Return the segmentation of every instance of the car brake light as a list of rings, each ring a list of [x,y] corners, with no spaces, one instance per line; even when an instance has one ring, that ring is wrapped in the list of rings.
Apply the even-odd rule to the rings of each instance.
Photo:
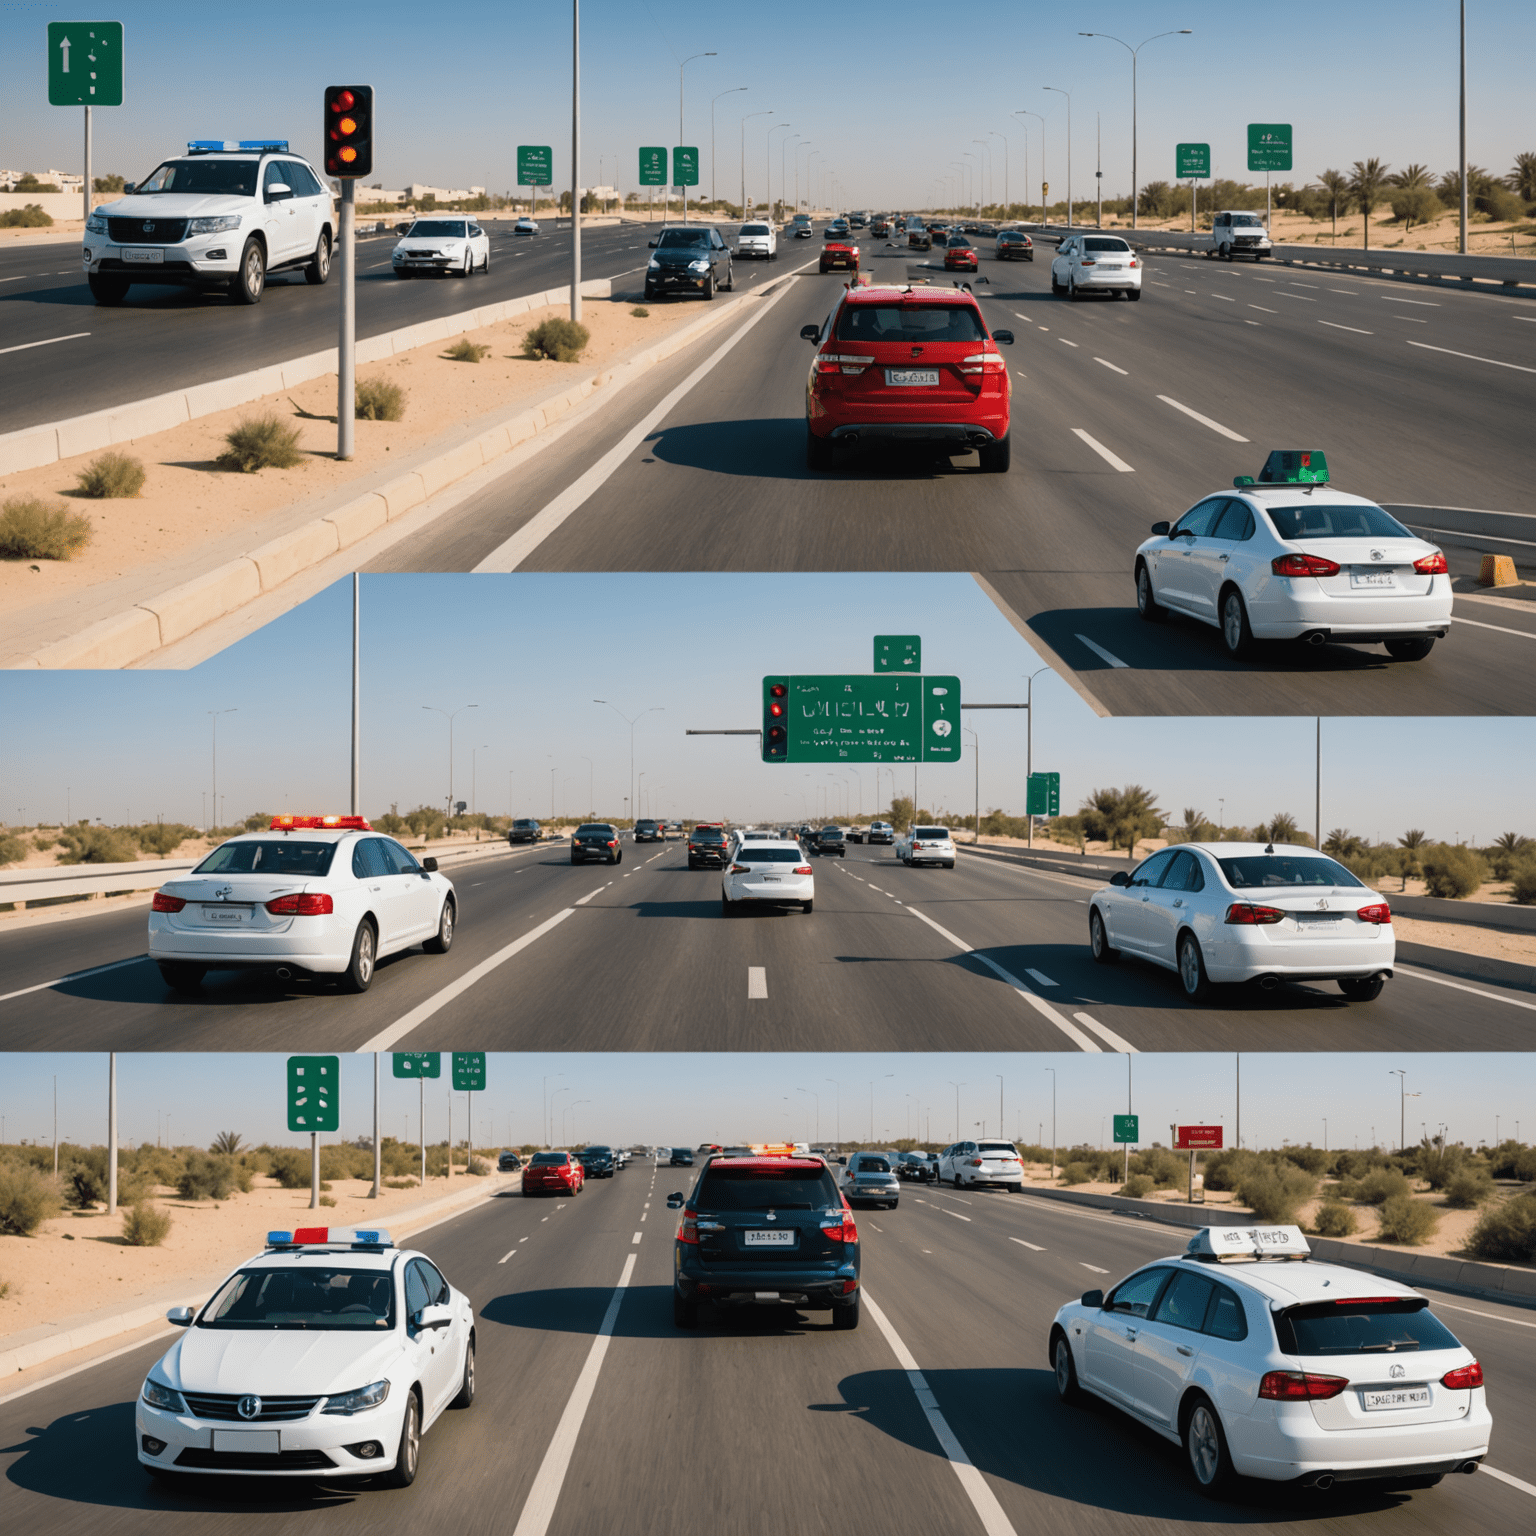
[[[1339,564],[1324,557],[1308,554],[1292,553],[1274,558],[1271,563],[1273,573],[1280,576],[1295,577],[1311,576],[1316,577],[1337,575],[1340,570]]]
[[[975,1167],[979,1167],[983,1165],[982,1159],[978,1158],[969,1159],[969,1165]]]
[[[1437,550],[1432,554],[1412,563],[1414,571],[1421,574],[1448,574],[1448,567],[1446,559],[1443,553]]]
[[[608,847],[613,848],[617,847],[618,845],[616,840],[610,840],[606,843]]]
[[[1097,264],[1095,260],[1091,258],[1084,258],[1079,263],[1080,266],[1089,266]]]
[[[744,864],[732,862],[729,873],[751,873],[750,866]]]
[[[156,892],[152,900],[152,912],[173,913],[183,910],[186,905],[185,899],[170,895],[163,892]]]
[[[1140,266],[1140,261],[1134,257],[1128,263],[1129,268],[1136,268]]]
[[[274,915],[332,915],[335,909],[331,895],[324,893],[295,893],[272,899],[265,904],[265,909]]]
[[[1249,903],[1234,903],[1229,906],[1224,920],[1227,924],[1240,925],[1270,925],[1283,921],[1287,915],[1285,911],[1273,907],[1256,905]]]
[[[871,356],[825,353],[821,353],[817,360],[817,372],[823,374],[840,373],[854,375],[860,375],[876,359]]]
[[[1350,1385],[1346,1378],[1302,1372],[1267,1372],[1261,1379],[1258,1394],[1260,1398],[1282,1401],[1331,1399],[1342,1393]]]
[[[799,875],[809,875],[813,874],[813,868],[808,865],[796,866],[792,873]]]
[[[676,1236],[676,1241],[696,1245],[700,1242],[697,1233],[697,1218],[695,1214],[689,1212],[685,1212],[680,1223]]]
[[[824,1236],[833,1241],[845,1243],[856,1243],[858,1239],[856,1224],[851,1211],[845,1208],[838,1216],[823,1218],[821,1229]]]
[[[1470,1364],[1448,1372],[1441,1379],[1441,1384],[1453,1390],[1470,1390],[1484,1385],[1484,1374],[1479,1362],[1475,1361]]]
[[[1389,904],[1385,902],[1381,902],[1367,905],[1357,910],[1357,916],[1362,922],[1378,925],[1389,925],[1391,921],[1391,912]]]

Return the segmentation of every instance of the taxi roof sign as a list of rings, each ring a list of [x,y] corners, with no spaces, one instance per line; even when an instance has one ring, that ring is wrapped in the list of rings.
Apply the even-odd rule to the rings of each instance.
[[[1317,450],[1272,450],[1257,477],[1239,476],[1234,478],[1234,486],[1241,488],[1256,484],[1329,484],[1329,474],[1325,453]]]
[[[1299,1225],[1265,1227],[1205,1227],[1196,1232],[1187,1245],[1186,1254],[1191,1257],[1219,1262],[1248,1261],[1266,1258],[1307,1258],[1311,1250]]]

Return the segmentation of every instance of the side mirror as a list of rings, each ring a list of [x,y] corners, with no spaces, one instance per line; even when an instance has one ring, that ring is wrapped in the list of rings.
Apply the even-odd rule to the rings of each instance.
[[[195,1314],[194,1308],[187,1306],[179,1306],[169,1309],[166,1315],[167,1321],[176,1326],[187,1327],[191,1325]]]
[[[136,183],[129,182],[125,182],[122,195],[126,196],[134,193],[136,189]]]
[[[1155,522],[1151,526],[1151,531],[1154,535],[1163,536],[1168,536],[1171,525],[1169,521],[1164,520]]]
[[[452,1309],[446,1305],[430,1305],[418,1310],[412,1318],[412,1325],[419,1330],[444,1329],[449,1328],[452,1318]]]
[[[1117,869],[1111,877],[1110,884],[1117,887],[1124,887],[1129,885],[1130,877],[1126,871]]]
[[[270,202],[292,195],[292,190],[287,184],[277,183],[268,186],[266,190],[266,201]]]
[[[1079,1304],[1086,1308],[1097,1309],[1102,1309],[1104,1302],[1104,1294],[1102,1290],[1097,1289],[1083,1292]]]
[[[682,1193],[672,1193],[667,1198],[667,1209],[679,1209],[683,1206],[685,1198]]]
[[[817,324],[808,324],[801,327],[800,338],[814,343],[819,340],[821,333],[821,326]]]
[[[648,247],[653,249],[657,248],[658,242],[655,238],[648,242]]]
[[[438,869],[438,860],[434,857],[428,857],[422,860],[422,868],[425,873],[435,873]]]
[[[1005,330],[993,331],[993,338],[995,342],[1005,345],[1013,345],[1016,339],[1013,330]]]

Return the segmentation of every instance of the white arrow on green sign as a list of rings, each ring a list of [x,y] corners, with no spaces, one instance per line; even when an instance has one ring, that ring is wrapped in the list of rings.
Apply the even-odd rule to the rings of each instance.
[[[48,98],[50,105],[122,106],[124,94],[124,25],[117,21],[93,22],[59,21],[48,23]]]

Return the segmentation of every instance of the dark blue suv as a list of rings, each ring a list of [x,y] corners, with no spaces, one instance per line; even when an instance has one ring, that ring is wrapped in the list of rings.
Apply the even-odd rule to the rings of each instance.
[[[586,1147],[576,1154],[587,1178],[613,1178],[616,1166],[616,1160],[612,1147],[595,1145]]]

